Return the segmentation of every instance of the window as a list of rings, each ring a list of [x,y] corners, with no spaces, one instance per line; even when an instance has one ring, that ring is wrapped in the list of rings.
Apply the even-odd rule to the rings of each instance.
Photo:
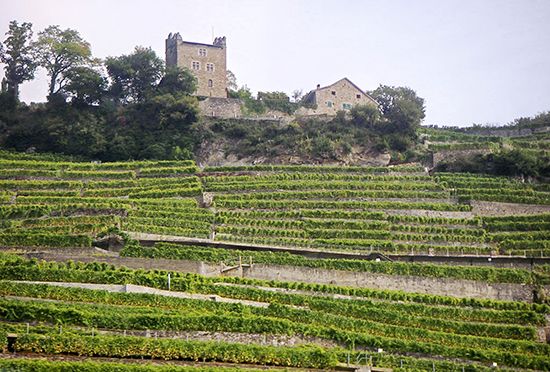
[[[331,101],[327,101],[326,103],[327,107],[331,108],[332,106],[333,108],[333,102]]]
[[[357,99],[360,99],[361,97],[360,93],[359,95],[358,93],[356,96]]]
[[[212,63],[207,63],[206,66],[206,70],[212,72],[214,71],[214,64]]]
[[[208,81],[208,87],[212,88],[213,86],[213,81],[214,80],[210,79]]]
[[[201,56],[206,56],[207,54],[207,50],[204,48],[199,48],[198,51],[198,55]]]
[[[200,70],[200,62],[194,61],[192,63],[192,69],[195,70]]]
[[[343,109],[348,110],[350,110],[352,107],[352,105],[348,103],[343,103],[342,105]]]
[[[336,95],[336,91],[331,91],[331,94],[335,96]]]

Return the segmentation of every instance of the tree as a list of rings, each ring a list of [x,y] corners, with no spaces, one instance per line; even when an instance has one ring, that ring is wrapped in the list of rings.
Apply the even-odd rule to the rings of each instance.
[[[144,101],[156,88],[162,76],[164,67],[164,63],[151,48],[146,48],[137,46],[132,54],[115,57],[108,57],[105,62],[106,67],[111,81],[110,91],[113,98],[123,103]]]
[[[303,91],[302,89],[295,89],[292,93],[293,102],[298,103],[303,97],[304,96]]]
[[[249,88],[245,85],[236,91],[230,91],[228,95],[232,98],[236,98],[241,99],[244,104],[244,108],[245,112],[249,113],[258,114],[262,114],[265,112],[266,108],[264,104],[261,100],[254,99],[251,92]]]
[[[50,26],[43,31],[39,33],[38,41],[34,44],[38,54],[38,61],[39,65],[45,68],[50,76],[49,91],[50,96],[60,92],[68,81],[66,74],[73,68],[83,66],[91,62],[91,53],[90,44],[83,39],[77,31],[70,29],[62,30],[57,26]]]
[[[145,104],[153,115],[151,115],[152,122],[154,122],[158,125],[158,129],[165,130],[169,130],[186,131],[193,122],[195,122],[198,115],[198,106],[196,97],[184,96],[180,96],[169,94],[165,94],[163,95],[155,96]]]
[[[494,173],[500,175],[530,177],[535,177],[539,175],[539,167],[536,156],[527,152],[517,149],[511,150],[504,150],[493,155]]]
[[[375,105],[371,104],[367,104],[365,105],[359,105],[352,107],[351,112],[352,119],[355,124],[360,127],[371,128],[375,128],[379,123],[381,118],[381,114],[379,109]]]
[[[290,100],[287,94],[283,92],[258,92],[258,100],[262,102],[268,109],[276,110],[290,114],[294,111],[295,107],[290,104]]]
[[[19,95],[19,85],[25,81],[33,79],[37,64],[35,63],[34,50],[31,40],[33,35],[31,23],[22,23],[20,26],[17,21],[11,21],[8,32],[6,33],[7,37],[3,44],[0,44],[0,62],[5,64],[5,72],[7,88],[7,92],[13,99],[17,100]]]
[[[237,81],[235,74],[232,71],[228,70],[226,72],[227,89],[231,91],[237,91],[238,88]]]
[[[380,125],[379,129],[387,133],[399,133],[412,138],[416,138],[416,130],[425,116],[424,99],[417,96],[415,91],[407,87],[397,87],[380,85],[377,89],[369,93],[378,103],[381,112],[386,121],[384,125]]]
[[[182,69],[178,67],[168,67],[166,71],[158,86],[158,90],[160,94],[187,95],[193,94],[196,90],[196,78],[186,69]]]
[[[106,79],[98,72],[90,67],[83,66],[70,69],[66,74],[67,83],[62,90],[72,98],[72,103],[78,106],[82,106],[91,105],[100,102],[106,90]]]

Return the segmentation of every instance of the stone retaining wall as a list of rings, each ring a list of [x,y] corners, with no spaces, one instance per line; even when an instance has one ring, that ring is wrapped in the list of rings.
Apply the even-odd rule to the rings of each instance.
[[[266,280],[292,281],[327,284],[332,284],[344,286],[361,287],[385,290],[400,290],[406,292],[410,292],[466,298],[485,298],[499,300],[507,300],[533,302],[533,288],[528,285],[505,283],[487,283],[476,281],[445,278],[435,278],[410,276],[388,275],[375,273],[320,269],[303,267],[268,265],[256,264],[250,269],[244,269],[243,277]]]
[[[208,276],[233,276],[264,280],[274,280],[329,284],[387,290],[392,290],[458,297],[467,297],[514,301],[533,302],[533,288],[529,285],[506,283],[486,283],[479,281],[465,280],[446,278],[437,278],[410,276],[389,275],[365,272],[359,272],[290,266],[255,264],[250,268],[244,267],[221,273],[221,265],[194,261],[119,257],[103,257],[83,256],[45,252],[40,258],[52,261],[65,261],[69,260],[85,262],[99,261],[135,269],[157,269],[196,273]],[[550,286],[546,286],[546,291],[550,294]]]
[[[443,161],[448,162],[454,162],[461,159],[468,158],[475,155],[484,155],[489,153],[492,151],[489,149],[469,149],[465,150],[442,150],[433,152],[432,157],[432,167],[435,167]]]
[[[225,118],[237,118],[242,116],[241,106],[243,102],[239,99],[231,98],[218,98],[210,97],[202,101],[199,101],[199,108],[201,115],[206,117]]]
[[[494,216],[517,215],[539,214],[546,213],[550,213],[550,205],[541,205],[529,204],[511,203],[480,201],[474,201],[473,199],[470,203],[472,207],[472,213],[477,216]]]

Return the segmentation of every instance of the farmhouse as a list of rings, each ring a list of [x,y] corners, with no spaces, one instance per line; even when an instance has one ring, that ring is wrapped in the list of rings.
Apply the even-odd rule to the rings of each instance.
[[[311,91],[304,97],[303,102],[309,109],[303,110],[300,114],[307,115],[336,115],[336,112],[342,110],[350,110],[353,106],[361,104],[370,104],[377,105],[376,101],[346,77],[332,84],[324,87],[317,85],[316,89]]]
[[[214,97],[227,98],[226,65],[226,37],[215,37],[213,44],[207,44],[184,41],[179,33],[172,34],[171,32],[166,40],[166,67],[175,66],[189,70],[197,78],[197,89],[195,95],[206,97]]]

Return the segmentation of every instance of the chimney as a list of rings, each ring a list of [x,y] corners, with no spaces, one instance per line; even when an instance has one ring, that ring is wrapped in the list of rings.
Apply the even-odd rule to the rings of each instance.
[[[320,89],[320,84],[317,84],[317,87],[315,88]]]

